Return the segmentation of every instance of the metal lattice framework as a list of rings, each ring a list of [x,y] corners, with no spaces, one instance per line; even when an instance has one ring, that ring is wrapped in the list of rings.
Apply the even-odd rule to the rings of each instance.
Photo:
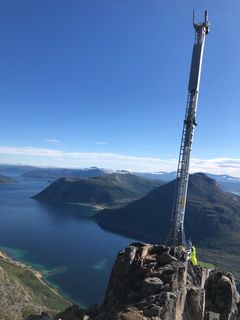
[[[195,31],[195,39],[193,47],[192,60],[189,80],[187,105],[186,110],[181,143],[179,159],[177,172],[175,192],[171,220],[171,229],[167,241],[169,245],[185,245],[184,220],[186,203],[188,186],[190,158],[195,127],[196,125],[196,115],[200,82],[201,71],[204,49],[205,37],[208,33],[210,28],[210,24],[208,20],[208,14],[205,10],[205,21],[202,23],[195,23],[195,17],[193,12],[193,24]]]

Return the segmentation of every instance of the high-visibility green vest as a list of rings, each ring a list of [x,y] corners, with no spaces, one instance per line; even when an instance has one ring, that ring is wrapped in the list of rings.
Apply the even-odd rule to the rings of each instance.
[[[191,247],[190,258],[192,265],[197,265],[198,264],[196,254],[196,248],[193,246]]]

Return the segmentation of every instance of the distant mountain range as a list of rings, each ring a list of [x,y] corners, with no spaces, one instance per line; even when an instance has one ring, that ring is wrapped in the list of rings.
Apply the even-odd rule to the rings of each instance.
[[[208,174],[210,173],[206,174],[211,178],[215,179],[220,185],[224,190],[229,192],[239,194],[240,196],[240,178],[235,177],[227,175],[222,175]]]
[[[93,177],[102,176],[106,172],[102,169],[91,167],[93,168],[83,169],[75,169],[55,168],[40,168],[32,170],[27,172],[22,175],[25,178],[38,179],[55,180],[59,178],[66,177]]]
[[[12,184],[17,182],[16,180],[10,177],[4,176],[5,175],[0,175],[0,184]]]
[[[47,202],[76,203],[82,203],[96,205],[98,204],[105,205],[121,204],[140,198],[164,183],[157,180],[152,180],[137,176],[133,174],[118,174],[114,173],[112,174],[106,174],[101,176],[86,178],[60,178],[34,197],[36,199]]]
[[[114,172],[111,170],[103,169],[95,167],[85,168],[80,169],[60,168],[54,168],[35,167],[31,166],[13,165],[0,165],[0,174],[18,178],[21,179],[34,179],[41,180],[54,181],[59,178],[66,177],[94,177],[104,175],[104,174]]]
[[[15,165],[0,165],[0,174],[4,175],[18,179],[27,179],[46,180],[50,182],[63,177],[92,177],[101,176],[107,173],[131,173],[123,170],[117,170],[115,171],[102,168],[93,167],[80,169],[58,168],[45,168],[29,166]],[[225,191],[228,191],[233,193],[240,194],[240,178],[235,177],[227,175],[217,175],[209,173],[206,173],[209,177],[215,179]],[[161,171],[152,173],[144,172],[134,172],[135,175],[150,179],[158,180],[168,182],[175,179],[176,175],[176,172],[164,172]]]
[[[159,172],[150,173],[148,172],[137,172],[135,173],[136,175],[144,177],[150,179],[158,179],[163,181],[168,182],[175,179],[176,177],[176,171],[168,172],[159,171]]]
[[[224,190],[230,192],[238,194],[240,194],[240,178],[235,177],[227,175],[219,175],[208,173],[206,173],[206,175],[213,179],[217,181]],[[137,175],[151,179],[159,179],[163,181],[168,182],[175,179],[176,177],[176,172],[172,171],[174,172],[166,172],[146,173],[136,173]]]
[[[38,168],[35,167],[26,165],[16,165],[0,164],[0,174],[5,175],[11,177],[19,177],[24,174],[24,173]]]

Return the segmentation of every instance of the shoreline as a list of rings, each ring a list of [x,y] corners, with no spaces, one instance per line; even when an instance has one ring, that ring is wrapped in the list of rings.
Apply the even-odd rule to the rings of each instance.
[[[127,205],[130,202],[128,201],[124,201],[122,202],[118,202],[107,204],[96,204],[76,202],[66,202],[66,204],[71,205],[86,207],[87,207],[95,211],[96,212],[107,209],[116,209],[123,206]]]
[[[44,275],[42,271],[37,270],[22,262],[12,259],[4,250],[0,249],[0,259],[1,259],[9,263],[19,267],[27,271],[30,271],[40,282],[56,295],[64,299],[68,302],[72,304],[73,302],[68,298],[67,298],[61,294],[60,294],[56,288],[52,287],[45,281],[44,280]]]
[[[106,206],[99,204],[95,204],[81,203],[77,203],[67,202],[67,204],[72,205],[80,206],[84,207],[88,207],[94,210],[95,211],[99,211],[107,208]]]

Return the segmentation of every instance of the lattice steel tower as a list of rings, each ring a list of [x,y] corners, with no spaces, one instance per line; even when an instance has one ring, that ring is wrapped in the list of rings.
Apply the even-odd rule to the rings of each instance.
[[[184,221],[189,176],[189,168],[191,151],[195,126],[196,126],[196,113],[198,101],[199,88],[202,63],[205,39],[205,37],[208,33],[210,28],[210,24],[208,20],[208,14],[205,10],[205,19],[203,23],[195,23],[195,17],[193,11],[193,24],[195,31],[195,39],[193,47],[192,59],[191,66],[188,89],[188,97],[182,136],[179,159],[177,172],[175,192],[171,220],[171,229],[167,241],[168,244],[173,246],[185,244]]]

